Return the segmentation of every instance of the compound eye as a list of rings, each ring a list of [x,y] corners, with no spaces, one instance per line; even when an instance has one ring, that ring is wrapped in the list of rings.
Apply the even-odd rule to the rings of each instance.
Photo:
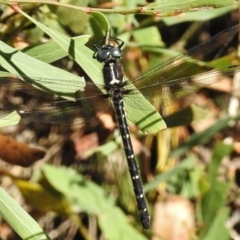
[[[113,47],[111,50],[110,54],[114,57],[117,58],[121,58],[122,56],[122,51],[117,47]]]
[[[102,49],[102,50],[98,52],[97,56],[97,60],[100,62],[104,62],[106,60],[110,53],[109,50],[106,50]]]

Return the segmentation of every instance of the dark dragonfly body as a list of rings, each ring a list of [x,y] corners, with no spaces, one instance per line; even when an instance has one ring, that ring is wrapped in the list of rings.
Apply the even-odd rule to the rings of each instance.
[[[107,110],[112,104],[117,116],[122,139],[136,198],[139,213],[141,222],[144,228],[150,228],[150,218],[144,197],[142,185],[132,146],[124,109],[124,103],[134,109],[139,110],[143,113],[148,110],[149,105],[164,107],[168,106],[174,102],[190,93],[198,90],[205,86],[218,82],[226,76],[231,76],[237,71],[239,71],[239,66],[229,67],[220,70],[216,69],[210,69],[206,72],[191,72],[198,63],[198,59],[200,55],[204,59],[210,56],[212,52],[230,42],[239,29],[239,24],[222,32],[188,51],[158,65],[154,68],[125,82],[123,75],[122,69],[119,63],[122,53],[121,48],[124,42],[119,39],[111,37],[109,32],[95,44],[96,51],[93,57],[104,64],[102,72],[105,83],[101,85],[83,81],[76,82],[65,79],[49,79],[14,75],[13,78],[1,77],[0,88],[8,88],[13,90],[20,91],[33,95],[42,97],[43,92],[38,89],[46,89],[46,85],[53,85],[57,83],[59,92],[52,92],[58,95],[63,96],[58,93],[65,93],[66,89],[70,90],[70,97],[76,101],[63,100],[53,101],[46,98],[46,102],[39,104],[34,103],[11,107],[0,106],[0,117],[4,117],[7,121],[9,115],[15,109],[23,120],[41,122],[71,125],[79,125],[92,120]],[[34,84],[39,88],[37,89],[18,79],[21,78]],[[82,93],[74,89],[85,89]],[[143,95],[147,101],[142,102]]]
[[[122,68],[118,62],[122,55],[121,48],[123,44],[121,40],[115,38],[111,38],[110,31],[106,34],[104,41],[104,45],[99,48],[95,45],[97,50],[94,55],[97,60],[104,63],[103,72],[103,76],[105,83],[106,88],[109,96],[112,100],[118,121],[120,131],[122,139],[123,145],[127,160],[130,174],[136,199],[137,203],[140,220],[144,229],[148,229],[150,226],[150,217],[147,206],[144,196],[142,184],[140,176],[131,141],[130,136],[129,130],[126,118],[126,114],[124,108],[123,96],[128,92],[124,89],[125,83]],[[112,40],[117,43],[117,46],[112,45],[110,42]]]

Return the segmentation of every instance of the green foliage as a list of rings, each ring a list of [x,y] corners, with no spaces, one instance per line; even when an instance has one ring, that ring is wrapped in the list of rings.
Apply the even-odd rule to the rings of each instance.
[[[43,173],[47,180],[51,185],[55,189],[61,193],[73,204],[79,207],[83,211],[85,211],[89,214],[95,214],[98,218],[100,227],[104,235],[108,239],[126,239],[130,238],[134,236],[135,239],[144,240],[145,238],[140,234],[131,226],[129,225],[126,217],[122,211],[114,205],[114,201],[110,198],[106,196],[102,188],[90,181],[86,181],[80,174],[70,169],[64,168],[66,167],[57,168],[49,165],[45,165],[43,169]]]
[[[200,231],[200,235],[201,239],[211,239],[215,238],[223,240],[229,238],[229,234],[225,226],[225,223],[227,220],[230,209],[225,207],[227,194],[230,190],[232,182],[225,182],[218,180],[218,175],[219,169],[221,165],[221,162],[226,156],[227,158],[232,151],[232,146],[220,143],[215,146],[213,153],[211,161],[209,165],[207,178],[206,179],[209,184],[209,188],[204,194],[201,200],[199,208],[200,208],[200,212],[201,218],[204,223],[207,227],[206,227]]]
[[[240,115],[237,115],[233,117],[229,116],[223,119],[221,119],[205,130],[199,133],[193,134],[191,136],[188,140],[177,149],[176,149],[171,153],[170,157],[177,156],[182,154],[193,147],[199,144],[203,144],[210,140],[212,138],[219,132],[229,127],[229,122],[232,120],[238,120],[240,119]]]

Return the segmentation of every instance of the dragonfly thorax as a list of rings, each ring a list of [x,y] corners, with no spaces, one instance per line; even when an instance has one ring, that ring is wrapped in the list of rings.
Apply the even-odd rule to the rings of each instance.
[[[112,86],[116,86],[120,87],[124,85],[124,79],[122,70],[121,65],[116,62],[108,62],[104,64],[103,71],[103,76],[105,83],[106,86],[111,88]]]

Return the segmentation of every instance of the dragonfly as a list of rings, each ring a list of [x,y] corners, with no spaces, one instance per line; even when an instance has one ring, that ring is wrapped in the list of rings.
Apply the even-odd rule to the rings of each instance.
[[[111,30],[107,31],[106,35],[94,44],[95,50],[93,58],[102,63],[103,67],[102,71],[104,84],[95,84],[92,82],[79,81],[78,86],[84,87],[84,91],[73,92],[74,101],[64,99],[56,100],[47,100],[40,105],[35,103],[25,104],[18,106],[0,106],[0,118],[5,117],[6,121],[10,113],[15,109],[22,119],[28,121],[52,123],[70,125],[81,125],[96,118],[107,111],[111,108],[115,110],[122,139],[123,147],[125,152],[138,210],[140,221],[144,229],[150,228],[151,224],[151,220],[144,194],[142,183],[132,145],[124,105],[127,104],[136,109],[144,111],[149,105],[139,104],[139,100],[143,97],[154,106],[160,106],[164,108],[172,104],[179,99],[206,86],[215,83],[228,76],[232,76],[235,72],[240,70],[240,66],[228,66],[222,69],[208,69],[204,72],[192,74],[192,70],[193,66],[199,63],[199,57],[207,58],[215,51],[231,41],[238,31],[240,25],[236,25],[214,36],[208,40],[196,46],[184,53],[174,57],[139,75],[130,79],[125,79],[120,62],[123,54],[122,48],[125,43],[120,39],[116,38],[111,35]],[[20,79],[33,80],[50,84],[54,82],[54,79],[49,79],[12,75],[12,77],[6,77],[1,79],[0,84],[0,88],[10,89],[27,93],[33,95],[44,97],[45,93]],[[71,81],[63,80],[59,85],[62,89],[74,87]]]

